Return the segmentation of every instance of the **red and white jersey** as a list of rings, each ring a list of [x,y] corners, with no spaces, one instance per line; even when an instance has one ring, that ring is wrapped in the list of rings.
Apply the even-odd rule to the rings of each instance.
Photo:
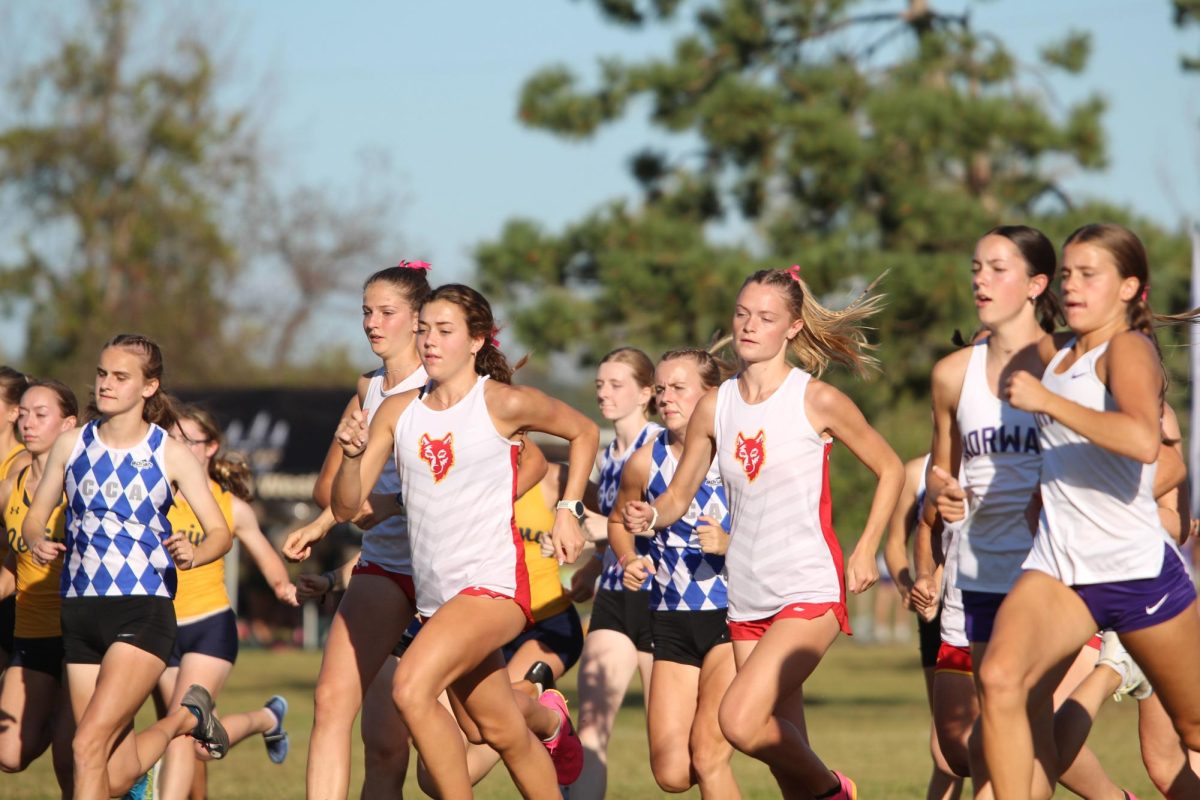
[[[736,376],[724,382],[718,390],[715,415],[717,458],[731,514],[731,541],[726,557],[728,580],[728,618],[737,622],[769,618],[792,603],[845,602],[843,555],[832,525],[827,462],[833,441],[824,439],[811,426],[805,413],[805,394],[812,376],[793,368],[779,388],[765,401],[751,405],[742,398]]]
[[[1179,557],[1177,545],[1161,524],[1153,492],[1156,464],[1144,464],[1101,447],[1051,417],[1039,414],[1043,460],[1041,487],[1043,506],[1037,535],[1024,567],[1050,574],[1070,586],[1154,578],[1162,572],[1165,548],[1158,543],[1163,542]],[[1095,372],[1096,360],[1109,348],[1107,342],[1089,351],[1059,375],[1058,369],[1074,341],[1056,354],[1044,372],[1042,382],[1047,389],[1087,408],[1102,411],[1116,411],[1115,401]]]
[[[401,514],[384,520],[363,533],[361,556],[362,561],[377,565],[391,572],[412,575],[407,518]],[[369,424],[381,404],[387,397],[422,387],[429,379],[423,366],[418,366],[415,371],[391,389],[384,389],[385,368],[381,368],[371,375],[366,392],[363,405]],[[400,481],[394,458],[389,458],[373,488],[372,492],[394,495],[400,492]]]
[[[1025,518],[1025,510],[1038,488],[1042,461],[1037,423],[1032,413],[1019,410],[1003,401],[990,389],[987,376],[987,340],[973,346],[958,401],[957,422],[962,444],[960,480],[967,497],[967,514],[959,530],[957,587],[964,590],[1007,594],[1015,582],[1033,542],[1033,537]]]
[[[529,585],[523,554],[523,543],[514,521],[518,444],[500,435],[491,420],[485,399],[486,377],[480,377],[467,396],[446,410],[429,409],[423,396],[413,400],[396,422],[395,457],[407,513],[418,614],[428,618],[450,599],[467,588],[478,588],[512,597],[524,608],[529,608]]]

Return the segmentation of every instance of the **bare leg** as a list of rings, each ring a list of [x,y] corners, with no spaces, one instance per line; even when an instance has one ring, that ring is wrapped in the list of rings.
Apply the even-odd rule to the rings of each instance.
[[[615,631],[600,629],[588,633],[579,665],[578,685],[579,699],[579,736],[584,749],[584,766],[580,778],[572,787],[572,800],[602,800],[606,794],[607,752],[609,739],[619,710],[634,671],[639,668],[639,655],[633,642],[627,637]]]

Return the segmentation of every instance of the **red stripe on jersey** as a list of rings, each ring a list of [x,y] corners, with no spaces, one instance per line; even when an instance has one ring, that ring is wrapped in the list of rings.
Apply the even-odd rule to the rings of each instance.
[[[840,602],[844,604],[846,600],[846,591],[843,552],[833,526],[832,515],[832,501],[830,489],[829,474],[830,457],[832,448],[832,441],[825,444],[823,457],[822,484],[819,511],[822,534],[830,553],[834,568],[838,577]]]
[[[515,523],[515,503],[517,498],[519,459],[520,449],[518,445],[511,445],[510,454],[512,470],[512,502],[510,506],[510,527],[515,554],[515,590],[514,599],[524,612],[527,619],[532,625],[531,604],[531,591],[529,578],[524,556],[524,541]]]

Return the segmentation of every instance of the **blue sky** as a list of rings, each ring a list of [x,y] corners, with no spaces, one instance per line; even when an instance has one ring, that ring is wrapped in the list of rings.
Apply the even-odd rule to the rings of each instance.
[[[616,55],[631,59],[669,50],[672,31],[636,32],[604,24],[589,0],[459,0],[333,3],[300,0],[220,4],[221,20],[202,19],[211,6],[174,8],[219,31],[230,60],[230,94],[258,108],[278,170],[285,181],[354,187],[364,150],[384,154],[391,165],[389,185],[401,198],[393,221],[407,257],[433,261],[436,281],[469,279],[472,270],[471,249],[478,242],[496,236],[506,219],[524,215],[554,228],[633,188],[625,166],[628,155],[658,135],[638,113],[585,142],[565,142],[518,124],[514,111],[523,80],[540,66],[563,62],[591,75],[598,57]],[[1052,101],[1062,106],[1093,91],[1101,91],[1111,103],[1106,118],[1111,166],[1102,176],[1066,175],[1070,191],[1111,198],[1173,225],[1200,214],[1200,78],[1182,74],[1177,63],[1181,52],[1200,53],[1200,30],[1180,33],[1171,24],[1168,0],[984,0],[940,0],[932,5],[946,11],[970,8],[975,29],[995,31],[1026,62],[1035,62],[1037,47],[1075,27],[1093,34],[1093,57],[1084,76],[1050,81]],[[362,338],[351,323],[358,300],[345,297],[326,309],[346,323],[334,327],[355,342]],[[873,7],[900,8],[902,0],[884,0]]]

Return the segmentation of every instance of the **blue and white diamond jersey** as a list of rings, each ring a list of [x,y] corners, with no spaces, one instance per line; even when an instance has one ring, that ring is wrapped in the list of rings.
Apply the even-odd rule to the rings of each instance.
[[[108,448],[97,435],[97,420],[84,426],[66,466],[66,553],[60,588],[64,598],[85,597],[145,596],[174,597],[177,580],[175,566],[164,545],[172,530],[166,515],[174,500],[163,466],[167,432],[152,423],[145,439],[130,449]]]
[[[619,457],[615,455],[616,441],[611,442],[602,454],[598,490],[598,502],[601,513],[607,516],[611,513],[616,502],[624,465],[634,453],[664,429],[660,425],[648,422],[643,428],[629,448]],[[605,552],[599,586],[600,590],[623,591],[623,569],[618,562],[613,551],[610,547]],[[650,555],[651,539],[644,537],[635,537],[635,548],[639,556]],[[640,590],[647,590],[652,582],[649,576]]]
[[[654,533],[652,555],[656,562],[656,570],[651,588],[651,609],[659,611],[693,611],[726,609],[727,603],[724,556],[703,553],[695,527],[703,515],[718,520],[727,533],[730,523],[728,506],[718,465],[715,458],[683,518]],[[652,502],[667,490],[677,467],[677,461],[669,447],[669,433],[664,431],[654,440],[649,477],[645,493],[648,501]]]

